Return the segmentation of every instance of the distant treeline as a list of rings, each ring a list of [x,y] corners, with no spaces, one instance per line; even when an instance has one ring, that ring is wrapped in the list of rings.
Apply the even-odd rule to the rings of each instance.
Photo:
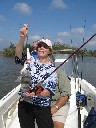
[[[55,54],[59,53],[64,54],[71,54],[76,50],[79,48],[70,47],[68,44],[62,44],[58,42],[55,42],[52,47],[53,47],[53,53]],[[15,55],[15,51],[16,45],[15,47],[14,43],[10,42],[10,44],[8,48],[2,49],[4,50],[0,52],[1,55],[8,57],[14,57]],[[81,56],[83,53],[83,56],[92,56],[96,57],[96,50],[92,51],[93,50],[87,50],[85,47],[82,51],[82,49],[78,52],[79,54],[77,55]],[[26,43],[23,49],[24,52],[26,53],[27,48],[29,48],[31,52],[33,50],[33,46],[30,44]]]

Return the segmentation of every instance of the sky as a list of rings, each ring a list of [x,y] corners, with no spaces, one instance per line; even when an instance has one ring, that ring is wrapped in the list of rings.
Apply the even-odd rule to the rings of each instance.
[[[20,35],[20,28],[26,23],[27,23],[29,28],[28,37],[28,43],[32,44],[35,41],[44,38],[50,39],[54,45],[55,42],[59,42],[63,44],[67,44],[73,47],[79,47],[85,42],[93,35],[96,33],[96,0],[0,0],[0,50],[2,50],[7,47],[10,46],[10,42],[15,44],[14,45],[18,42]],[[96,37],[95,37],[84,47],[92,50],[96,50]]]

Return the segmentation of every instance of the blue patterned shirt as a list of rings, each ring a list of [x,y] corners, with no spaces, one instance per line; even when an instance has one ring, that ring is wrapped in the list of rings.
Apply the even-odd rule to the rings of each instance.
[[[49,62],[48,64],[43,64],[38,61],[38,59],[34,59],[33,55],[32,57],[31,55],[31,61],[30,66],[31,70],[32,82],[31,88],[34,88],[35,85],[41,81],[44,80],[44,82],[42,84],[43,87],[49,91],[51,95],[54,95],[55,94],[56,82],[57,76],[56,72],[50,75],[51,72],[55,70],[55,68],[53,64]],[[35,96],[37,95],[33,96],[32,97],[27,99],[27,102],[29,102],[35,105],[44,106],[49,106],[51,103],[51,98],[46,96],[47,97],[41,96]],[[22,53],[22,60],[20,60],[16,55],[15,60],[16,61],[14,62],[19,63],[23,65],[26,59],[26,54]]]

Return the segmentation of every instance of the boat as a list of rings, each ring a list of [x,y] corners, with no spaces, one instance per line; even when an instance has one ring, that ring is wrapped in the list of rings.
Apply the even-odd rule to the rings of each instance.
[[[84,122],[86,118],[87,116],[88,118],[88,113],[89,113],[92,107],[94,107],[95,110],[96,108],[96,88],[89,83],[85,80],[84,79],[71,77],[69,75],[69,77],[71,81],[71,94],[72,94],[69,101],[70,101],[70,107],[67,118],[64,128],[84,128]],[[18,93],[20,89],[21,85],[20,83],[19,85],[10,92],[0,100],[0,128],[20,128],[20,126],[18,118],[18,100],[19,98]],[[86,96],[87,104],[84,106],[80,106],[79,108],[81,109],[78,109],[77,103],[76,98],[77,100],[76,92],[77,94],[78,90],[82,90],[80,92],[85,98]],[[56,59],[56,63],[66,61],[63,59]],[[81,117],[79,121],[79,116]],[[78,126],[78,124],[80,125],[82,126]],[[37,128],[37,126],[35,127]]]

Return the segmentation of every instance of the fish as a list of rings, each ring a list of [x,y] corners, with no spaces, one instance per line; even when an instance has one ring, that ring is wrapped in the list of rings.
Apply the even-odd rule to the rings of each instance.
[[[31,71],[30,67],[28,62],[26,62],[25,61],[24,66],[21,70],[20,72],[20,76],[18,76],[18,78],[14,81],[20,83],[21,85],[21,91],[24,92],[29,92],[31,89],[32,80]]]

